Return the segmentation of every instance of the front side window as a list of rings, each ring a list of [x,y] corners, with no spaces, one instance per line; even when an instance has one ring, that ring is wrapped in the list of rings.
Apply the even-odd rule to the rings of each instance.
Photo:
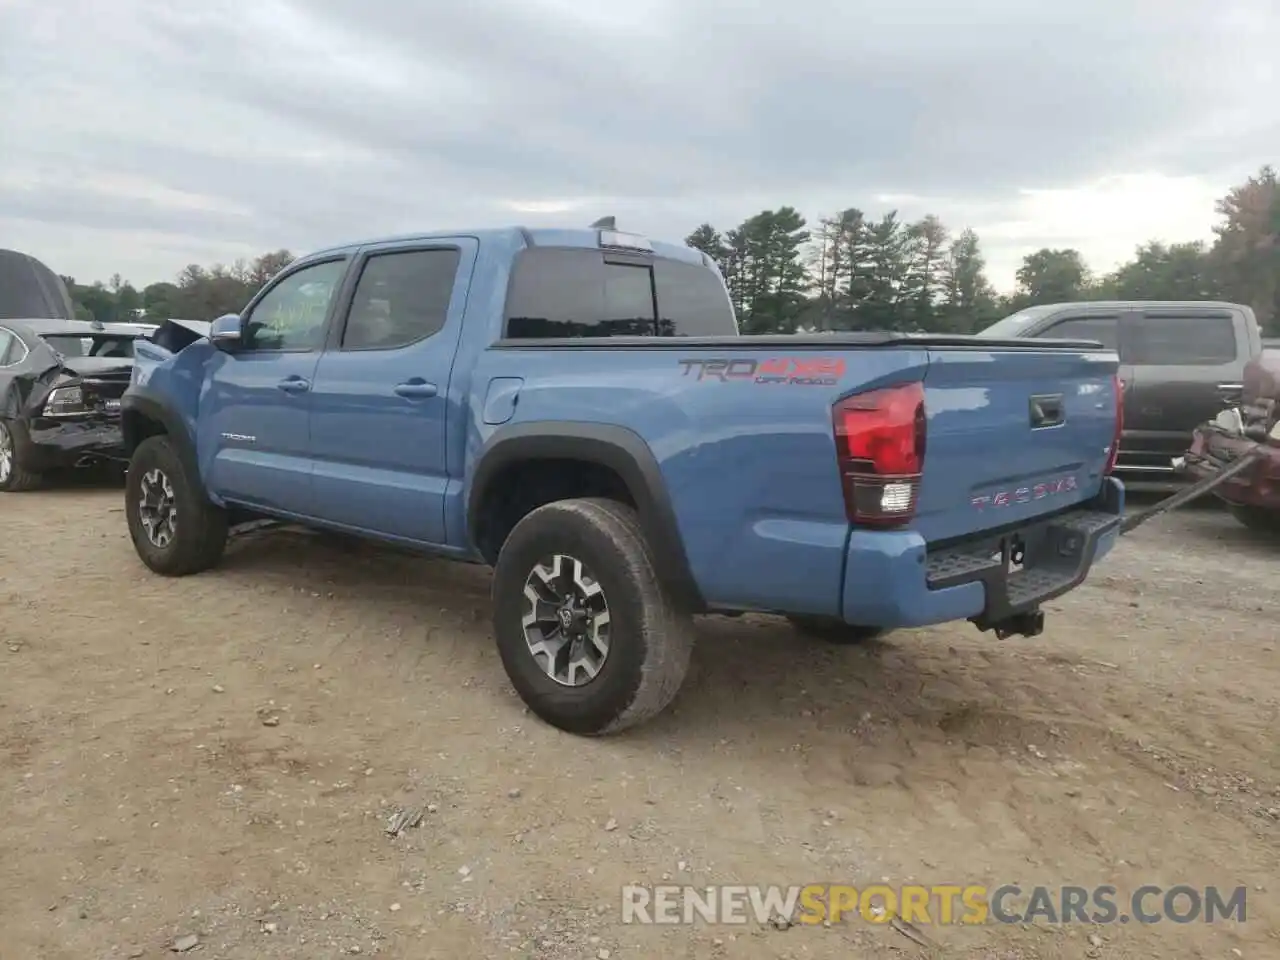
[[[347,267],[346,260],[335,260],[308,266],[290,274],[273,286],[253,308],[245,323],[243,349],[262,351],[282,350],[297,351],[320,350],[323,344],[329,310]]]
[[[1116,350],[1118,343],[1118,318],[1113,316],[1109,317],[1095,317],[1071,318],[1055,323],[1037,335],[1037,338],[1077,339],[1098,341],[1108,350]]]
[[[357,283],[342,340],[342,349],[393,349],[406,346],[434,335],[444,327],[454,287],[461,254],[457,249],[431,249],[378,254],[368,258]]]

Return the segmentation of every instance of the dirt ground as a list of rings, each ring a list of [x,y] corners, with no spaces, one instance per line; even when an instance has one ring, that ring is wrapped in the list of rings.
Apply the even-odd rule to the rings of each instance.
[[[690,679],[671,713],[623,737],[588,742],[554,731],[527,714],[507,683],[488,632],[487,571],[279,532],[251,534],[232,546],[218,571],[175,582],[146,573],[128,544],[118,487],[85,483],[0,501],[0,959],[160,958],[184,935],[199,942],[186,956],[212,958],[687,958],[1280,958],[1280,749],[1275,734],[1280,693],[1278,545],[1254,539],[1218,509],[1195,509],[1138,530],[1078,591],[1053,604],[1044,637],[1000,642],[965,625],[899,633],[860,650],[823,647],[769,618],[704,620]],[[619,891],[625,883],[1017,883],[1248,887],[1245,923],[930,926],[922,947],[894,927],[857,921],[831,926],[624,926]],[[419,826],[391,839],[384,830],[396,808],[429,804]]]

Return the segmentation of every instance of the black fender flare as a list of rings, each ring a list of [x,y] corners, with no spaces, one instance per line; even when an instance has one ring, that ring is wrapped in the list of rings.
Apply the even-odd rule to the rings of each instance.
[[[148,435],[138,431],[137,418],[142,418],[160,424],[174,446],[186,470],[188,478],[202,495],[206,495],[193,440],[182,417],[164,396],[147,388],[130,385],[121,399],[121,422],[123,443],[126,455],[131,458],[135,450]]]
[[[622,479],[637,507],[640,521],[659,568],[657,572],[682,607],[696,613],[705,611],[706,605],[692,573],[668,492],[657,461],[646,442],[637,433],[619,426],[586,422],[558,421],[534,421],[500,427],[488,440],[477,457],[467,504],[467,530],[477,531],[480,511],[489,487],[502,470],[518,462],[552,459],[572,459],[597,464],[612,470]]]

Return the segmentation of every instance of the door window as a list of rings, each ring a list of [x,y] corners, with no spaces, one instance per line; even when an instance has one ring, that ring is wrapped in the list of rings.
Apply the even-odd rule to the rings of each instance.
[[[343,349],[397,349],[425,339],[440,331],[445,324],[461,256],[457,249],[430,249],[379,254],[369,257],[365,263],[355,290],[341,345]]]
[[[1092,340],[1100,342],[1107,349],[1115,351],[1118,347],[1118,318],[1113,316],[1105,317],[1096,316],[1069,318],[1055,323],[1035,336],[1036,337]]]
[[[1136,316],[1126,322],[1123,358],[1125,362],[1137,365],[1219,365],[1233,362],[1237,355],[1234,324],[1230,315],[1168,315],[1146,314]]]
[[[0,367],[7,366],[13,362],[10,358],[10,352],[19,352],[14,350],[14,345],[16,338],[14,334],[6,329],[0,328]]]
[[[316,351],[322,347],[331,303],[345,273],[347,265],[345,260],[335,260],[312,265],[291,273],[275,284],[253,308],[245,323],[243,349],[261,351]]]

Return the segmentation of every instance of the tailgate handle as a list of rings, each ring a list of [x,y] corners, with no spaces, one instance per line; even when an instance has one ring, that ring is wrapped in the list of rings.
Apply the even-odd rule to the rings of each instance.
[[[1215,387],[1220,398],[1225,401],[1237,403],[1243,400],[1243,384],[1239,383],[1220,383]]]
[[[1029,406],[1030,422],[1032,429],[1039,429],[1058,426],[1064,423],[1064,406],[1062,393],[1052,395],[1037,395],[1030,397]]]

